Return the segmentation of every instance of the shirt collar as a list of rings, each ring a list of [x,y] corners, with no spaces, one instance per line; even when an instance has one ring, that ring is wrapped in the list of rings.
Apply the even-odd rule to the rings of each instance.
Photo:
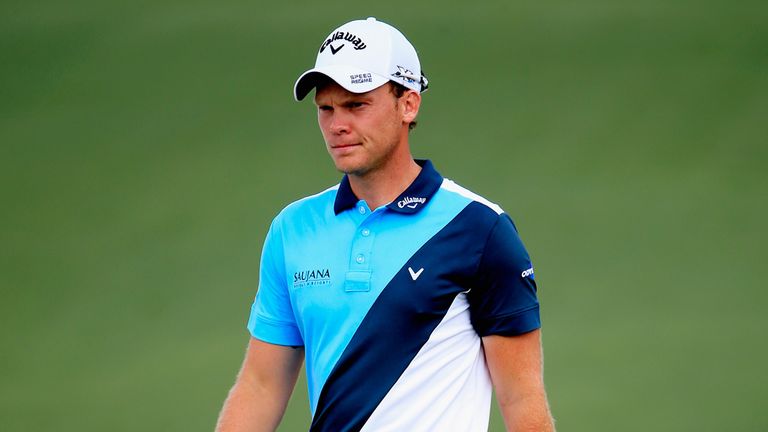
[[[417,212],[426,205],[439,188],[443,181],[443,177],[435,170],[431,161],[417,159],[416,163],[422,167],[421,171],[414,181],[394,200],[386,206],[393,211],[406,214],[412,214]],[[347,174],[342,179],[340,183],[334,205],[334,211],[337,215],[343,211],[354,207],[359,200],[353,192]]]

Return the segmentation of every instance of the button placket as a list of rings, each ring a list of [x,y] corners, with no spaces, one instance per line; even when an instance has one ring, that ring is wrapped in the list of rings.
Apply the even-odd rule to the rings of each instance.
[[[371,289],[371,259],[375,233],[375,224],[382,212],[373,212],[364,207],[359,204],[356,212],[359,222],[357,226],[351,243],[349,267],[346,276],[344,288],[347,293],[356,293],[369,292]],[[361,214],[359,208],[365,209],[365,214]]]
[[[371,228],[382,214],[379,212],[375,212],[365,211],[369,215],[359,224],[351,246],[350,269],[359,270],[369,270],[373,245],[375,237],[374,229]]]

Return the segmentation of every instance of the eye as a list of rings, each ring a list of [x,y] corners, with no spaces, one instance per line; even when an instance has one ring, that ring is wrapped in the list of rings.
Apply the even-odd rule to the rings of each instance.
[[[318,110],[324,112],[328,112],[332,111],[333,108],[331,106],[325,105],[320,105],[319,107],[318,105]]]
[[[366,101],[362,101],[352,100],[354,101],[350,101],[345,104],[345,107],[349,109],[356,109],[361,108],[367,105]]]

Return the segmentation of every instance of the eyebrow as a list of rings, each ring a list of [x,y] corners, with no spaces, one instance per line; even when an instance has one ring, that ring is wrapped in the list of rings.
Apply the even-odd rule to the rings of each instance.
[[[337,105],[342,106],[347,106],[353,103],[365,102],[369,102],[373,99],[363,94],[359,94],[361,95],[357,95],[346,97],[338,101]],[[319,101],[315,98],[314,102],[316,106],[328,106],[331,104],[324,101]]]

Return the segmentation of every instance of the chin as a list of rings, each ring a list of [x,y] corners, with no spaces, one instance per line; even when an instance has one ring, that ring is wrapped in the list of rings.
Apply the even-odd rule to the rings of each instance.
[[[367,172],[367,168],[366,170],[365,167],[351,165],[337,164],[336,167],[339,172],[349,175],[361,176]]]
[[[337,170],[345,174],[358,175],[367,171],[365,164],[360,161],[352,160],[352,158],[337,158],[339,159],[334,159],[334,163]]]

